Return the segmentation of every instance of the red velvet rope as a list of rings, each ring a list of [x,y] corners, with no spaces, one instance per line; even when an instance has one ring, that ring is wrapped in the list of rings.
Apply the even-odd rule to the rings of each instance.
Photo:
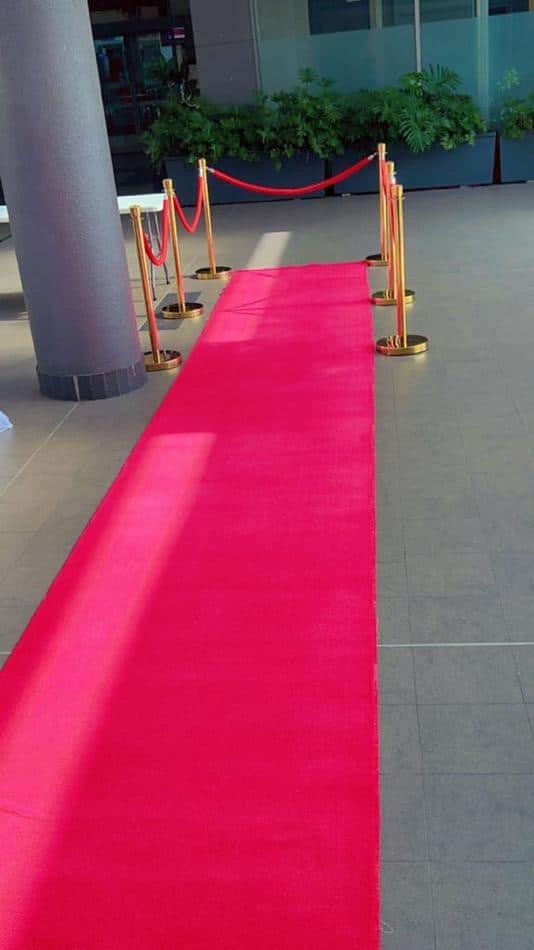
[[[143,232],[145,252],[154,266],[161,267],[166,261],[167,255],[169,232],[169,209],[167,199],[165,199],[163,204],[162,215],[162,233],[160,251],[159,256],[155,254],[152,247],[148,235]]]
[[[330,178],[320,182],[298,188],[276,188],[258,185],[243,181],[214,168],[207,169],[216,177],[227,183],[244,189],[253,192],[278,196],[284,196],[295,197],[314,192],[339,183],[345,180],[358,172],[365,167],[374,159],[375,155],[371,155],[362,159],[358,162],[340,173]]]
[[[159,256],[154,252],[148,236],[145,231],[143,234],[145,251],[152,264],[157,267],[161,267],[165,262],[167,258],[169,231],[169,210],[167,197],[163,201],[162,216],[162,233],[160,251]],[[197,198],[195,212],[192,221],[188,222],[178,198],[174,194],[174,204],[177,215],[183,227],[188,233],[193,234],[197,229],[203,209],[203,195],[202,180],[200,175],[198,179]]]
[[[199,174],[198,181],[196,207],[192,221],[189,223],[178,199],[176,195],[174,197],[174,204],[177,215],[183,227],[189,234],[193,234],[196,230],[198,226],[202,212],[203,206],[203,187],[202,179]]]

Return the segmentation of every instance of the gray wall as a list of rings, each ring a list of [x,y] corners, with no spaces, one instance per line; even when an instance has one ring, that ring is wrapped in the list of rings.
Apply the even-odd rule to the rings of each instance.
[[[234,0],[230,3],[211,0],[191,0],[191,12],[195,41],[199,85],[202,95],[214,101],[239,102],[250,101],[258,85],[252,15],[249,0]]]

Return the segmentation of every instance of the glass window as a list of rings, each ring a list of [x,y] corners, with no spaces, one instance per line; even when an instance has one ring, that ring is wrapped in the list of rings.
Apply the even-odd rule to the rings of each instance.
[[[259,71],[262,89],[268,94],[297,84],[301,68],[311,68],[317,75],[332,78],[340,91],[347,92],[362,88],[377,88],[397,82],[401,75],[415,68],[415,33],[413,27],[414,0],[254,0]]]
[[[188,0],[89,0],[96,54],[108,131],[114,148],[132,145],[132,136],[137,136],[151,124],[157,116],[161,102],[175,85],[182,85],[187,92],[194,92],[197,87],[195,72],[195,52]]]
[[[169,0],[170,5],[169,8],[169,12],[171,16],[189,16],[190,10],[190,4],[189,0]]]
[[[529,0],[489,0],[489,14],[494,15],[507,14],[523,12],[527,12],[532,9]]]
[[[185,91],[194,92],[195,85],[191,73],[191,66],[184,47],[185,28],[176,27],[161,33],[140,34],[132,39],[132,55],[135,66],[135,79],[140,125],[143,130],[147,129],[157,116],[160,105],[173,87],[183,86]]]
[[[311,34],[331,33],[349,30],[370,29],[370,21],[369,0],[309,0],[309,8],[310,30]]]
[[[428,22],[446,20],[454,20],[474,17],[476,14],[475,4],[474,0],[420,0],[421,21]]]
[[[501,0],[500,4],[493,4],[490,10],[489,27],[489,67],[488,71],[490,108],[492,117],[498,122],[505,101],[509,98],[520,98],[530,95],[534,87],[534,9],[510,10],[509,5]],[[513,76],[512,86],[507,85]]]
[[[125,20],[134,19],[144,20],[149,19],[155,19],[169,15],[169,0],[145,0],[141,2],[137,0],[89,0],[91,21],[94,25],[121,22]]]
[[[382,26],[399,26],[413,23],[414,19],[414,5],[413,0],[382,0],[381,8],[382,10]]]
[[[329,33],[343,31],[369,29],[382,26],[393,26],[411,24],[414,19],[414,0],[308,0],[309,6],[310,33]]]
[[[423,68],[438,64],[444,66],[457,73],[461,81],[461,91],[474,97],[480,107],[485,109],[486,84],[486,57],[487,41],[485,35],[488,17],[478,17],[474,0],[420,0],[422,21],[421,34],[422,64]]]
[[[125,42],[123,37],[112,37],[108,39],[95,41],[96,56],[101,85],[108,134],[113,137],[131,135],[136,133],[136,121],[133,100],[133,90],[128,66]]]

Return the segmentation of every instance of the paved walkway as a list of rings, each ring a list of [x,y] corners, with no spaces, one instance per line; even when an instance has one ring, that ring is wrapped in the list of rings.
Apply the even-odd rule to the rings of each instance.
[[[377,394],[382,742],[383,950],[534,950],[534,387],[533,252],[534,187],[524,185],[408,194],[406,205],[409,284],[417,291],[411,327],[429,335],[432,347],[426,356],[404,360],[377,359]],[[0,651],[7,656],[31,612],[161,398],[169,380],[153,376],[144,390],[121,399],[75,406],[47,401],[37,394],[30,337],[10,241],[0,245],[0,408],[12,416],[16,429],[0,436]],[[365,197],[226,207],[214,210],[221,262],[246,267],[358,258],[376,249],[376,199]],[[203,321],[162,329],[165,341],[189,353]],[[205,262],[200,237],[187,242],[185,260],[189,270]],[[188,282],[189,289],[213,304],[219,288]],[[139,313],[142,303],[129,233],[128,246]],[[392,328],[392,313],[376,313],[377,333]],[[385,275],[375,270],[370,277],[377,288]]]

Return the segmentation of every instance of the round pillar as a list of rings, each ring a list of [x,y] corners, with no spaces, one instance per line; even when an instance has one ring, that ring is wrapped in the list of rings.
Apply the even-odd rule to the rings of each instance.
[[[140,388],[146,378],[137,330],[94,49],[87,0],[18,0],[2,5],[0,37],[0,169],[37,359],[37,371],[41,391],[51,397],[71,400],[105,398]]]

